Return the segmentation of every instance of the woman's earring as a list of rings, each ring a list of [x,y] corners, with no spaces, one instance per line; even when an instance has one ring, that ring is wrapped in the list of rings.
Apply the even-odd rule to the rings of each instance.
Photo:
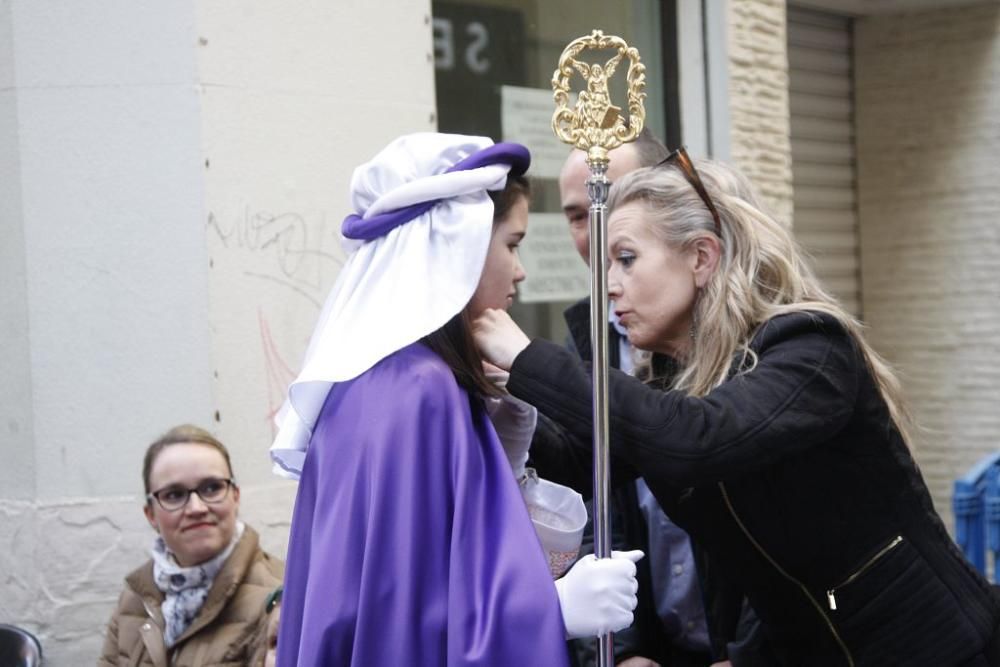
[[[702,288],[697,286],[694,301],[694,306],[692,310],[692,318],[689,333],[690,339],[695,340],[698,324],[699,307],[702,295]]]

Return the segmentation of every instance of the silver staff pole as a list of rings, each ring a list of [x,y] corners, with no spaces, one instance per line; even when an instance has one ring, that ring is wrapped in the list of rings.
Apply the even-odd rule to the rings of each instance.
[[[610,486],[608,389],[607,212],[606,202],[611,184],[607,177],[610,150],[636,139],[644,124],[645,74],[637,51],[616,36],[605,36],[601,30],[594,30],[591,35],[575,39],[564,49],[552,80],[556,108],[552,122],[553,130],[560,140],[586,152],[590,175],[588,180],[591,284],[591,302],[590,317],[593,360],[593,413],[594,535],[595,555],[599,558],[611,558],[609,498]],[[629,118],[627,123],[609,97],[608,83],[621,62],[627,59],[629,64],[626,76]],[[611,667],[614,661],[612,633],[599,636],[598,667]],[[605,62],[591,63],[575,58],[586,50],[600,51],[612,54]],[[586,84],[570,108],[570,81],[574,72],[579,73]]]

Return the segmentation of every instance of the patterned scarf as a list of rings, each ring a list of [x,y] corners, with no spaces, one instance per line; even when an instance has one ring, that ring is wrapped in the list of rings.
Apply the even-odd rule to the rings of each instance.
[[[156,537],[152,551],[154,580],[158,589],[164,593],[165,597],[161,607],[165,624],[164,638],[167,649],[171,648],[197,616],[206,599],[215,577],[221,569],[244,532],[245,524],[237,520],[235,533],[231,542],[219,555],[208,561],[191,567],[183,567],[178,564],[173,554],[169,551],[161,535]]]

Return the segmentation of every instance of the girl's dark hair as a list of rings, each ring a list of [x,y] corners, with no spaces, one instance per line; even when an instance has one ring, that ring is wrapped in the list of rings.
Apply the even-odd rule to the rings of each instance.
[[[171,445],[192,443],[205,445],[216,449],[224,458],[231,478],[233,476],[232,467],[229,453],[225,446],[207,431],[199,427],[189,424],[184,424],[172,428],[151,444],[146,451],[143,464],[143,481],[146,495],[150,494],[150,478],[152,466],[160,452]]]
[[[494,225],[506,218],[513,206],[522,198],[530,198],[530,184],[527,178],[522,174],[509,174],[504,189],[495,191],[487,191],[494,204],[494,210],[493,221]]]
[[[422,342],[442,358],[452,371],[459,385],[471,394],[486,396],[498,396],[502,393],[488,380],[482,366],[482,358],[471,335],[471,321],[467,310],[463,309],[442,327],[423,338]]]
[[[452,371],[460,385],[471,394],[477,394],[481,396],[497,396],[503,393],[488,380],[483,369],[483,359],[471,335],[471,320],[467,309],[463,309],[442,327],[423,338],[422,342],[442,358]],[[530,198],[530,183],[524,175],[509,174],[503,190],[487,192],[494,203],[493,225],[503,221],[517,202],[522,198]]]

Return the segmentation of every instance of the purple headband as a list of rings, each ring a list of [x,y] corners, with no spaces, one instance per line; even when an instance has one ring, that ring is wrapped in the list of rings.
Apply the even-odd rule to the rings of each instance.
[[[369,241],[384,235],[393,229],[422,215],[439,203],[441,199],[436,199],[411,205],[364,219],[356,214],[347,215],[342,224],[342,233],[345,238],[365,241]],[[500,142],[471,154],[450,167],[446,173],[474,169],[495,164],[507,164],[511,166],[510,173],[516,175],[522,175],[527,171],[531,160],[530,153],[525,146],[511,142]]]

